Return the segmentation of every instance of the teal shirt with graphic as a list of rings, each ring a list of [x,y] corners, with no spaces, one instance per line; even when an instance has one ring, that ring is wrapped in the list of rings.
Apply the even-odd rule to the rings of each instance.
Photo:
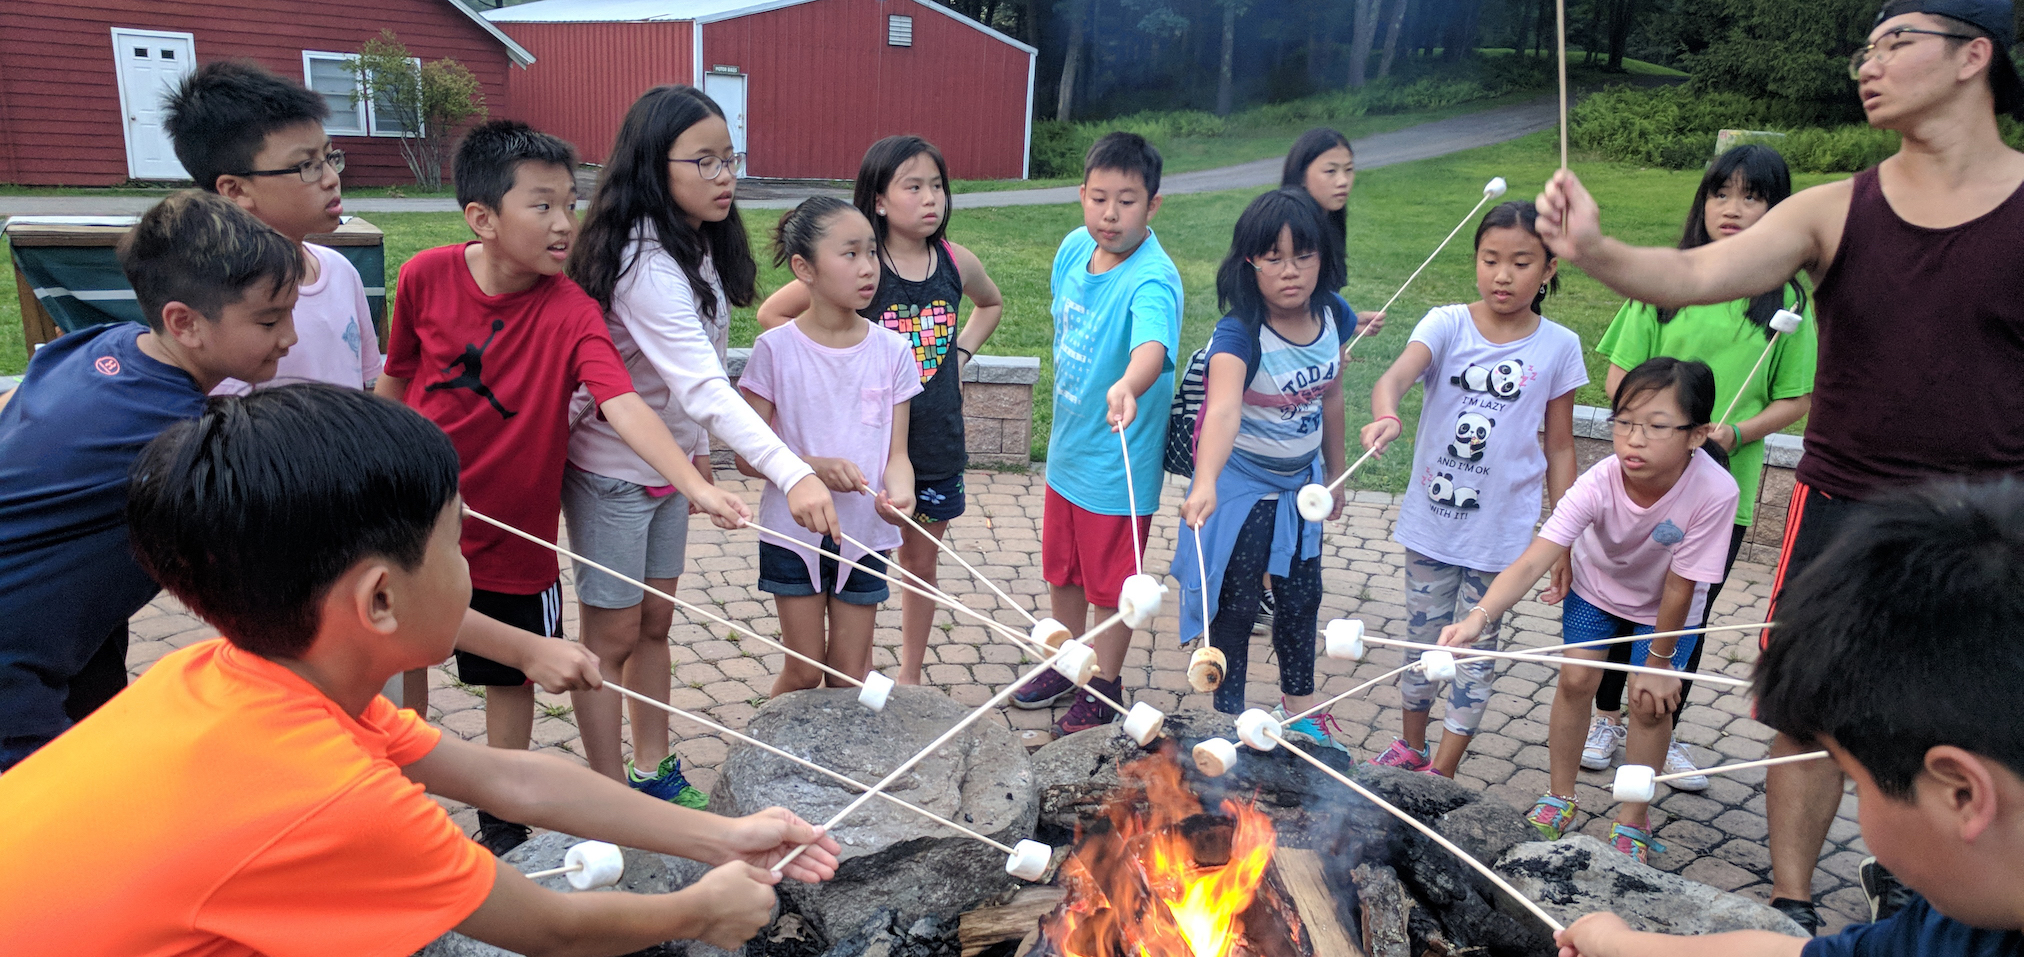
[[[1773,401],[1809,395],[1813,391],[1817,346],[1814,317],[1809,303],[1798,332],[1779,336],[1765,358],[1766,333],[1747,317],[1748,298],[1731,302],[1682,308],[1669,322],[1659,323],[1656,306],[1626,301],[1596,348],[1611,364],[1627,371],[1656,356],[1701,360],[1711,366],[1717,386],[1713,414],[1719,417],[1742,389],[1744,395],[1726,421],[1739,424],[1764,411]],[[1736,524],[1752,525],[1766,446],[1761,438],[1731,452],[1729,469],[1740,490]],[[1795,304],[1797,295],[1787,287],[1786,308]],[[1761,356],[1764,364],[1751,376]]]

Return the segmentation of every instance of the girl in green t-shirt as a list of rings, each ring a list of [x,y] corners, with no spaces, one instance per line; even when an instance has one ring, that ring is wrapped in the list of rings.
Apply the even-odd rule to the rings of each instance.
[[[1711,436],[1729,455],[1728,465],[1741,493],[1724,571],[1725,579],[1752,522],[1764,460],[1764,437],[1803,419],[1810,409],[1817,341],[1808,298],[1796,277],[1779,288],[1750,299],[1669,310],[1634,301],[1625,303],[1596,348],[1609,360],[1606,387],[1612,396],[1628,370],[1658,355],[1706,362],[1715,373],[1717,409],[1733,409]],[[1679,248],[1687,249],[1726,239],[1753,225],[1792,192],[1790,173],[1780,153],[1762,145],[1742,145],[1720,154],[1710,165],[1692,202]],[[1620,710],[1624,681],[1621,672],[1607,672],[1596,694],[1597,710],[1580,763],[1593,771],[1607,768],[1625,739]],[[1751,374],[1771,337],[1770,318],[1782,307],[1802,312],[1807,318],[1796,333],[1778,336],[1761,368]],[[1663,774],[1695,770],[1685,746],[1675,741],[1669,748]],[[1722,584],[1711,586],[1696,624],[1705,626]],[[1704,775],[1670,782],[1675,789],[1700,790],[1708,785]],[[1704,641],[1696,645],[1685,671],[1696,671]],[[1629,644],[1615,646],[1612,658],[1628,662]]]

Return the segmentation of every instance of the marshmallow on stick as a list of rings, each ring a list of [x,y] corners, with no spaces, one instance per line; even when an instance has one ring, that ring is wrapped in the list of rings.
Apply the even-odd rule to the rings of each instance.
[[[1804,320],[1801,314],[1785,309],[1779,309],[1769,322],[1772,333],[1764,349],[1731,402],[1730,406],[1725,409],[1717,424],[1729,424],[1729,418],[1741,400],[1755,376],[1762,366],[1775,346],[1779,336],[1796,332]]]
[[[1822,750],[1811,752],[1764,759],[1711,768],[1657,775],[1652,767],[1641,765],[1621,765],[1613,779],[1612,796],[1616,801],[1636,803],[1649,803],[1655,798],[1655,784],[1693,776],[1718,774],[1830,758],[1829,752]]]
[[[590,841],[571,846],[566,853],[563,866],[527,874],[528,879],[540,879],[553,876],[567,876],[567,881],[574,890],[584,891],[615,885],[623,878],[624,861],[621,849],[611,843]]]

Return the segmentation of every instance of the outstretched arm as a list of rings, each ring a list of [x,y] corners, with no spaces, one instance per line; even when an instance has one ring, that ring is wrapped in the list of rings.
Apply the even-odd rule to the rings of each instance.
[[[1663,307],[1718,303],[1757,295],[1779,287],[1802,269],[1812,271],[1816,281],[1834,252],[1826,239],[1830,232],[1837,236],[1847,211],[1852,188],[1848,180],[1805,189],[1769,211],[1758,224],[1726,240],[1689,250],[1631,246],[1601,233],[1599,205],[1570,170],[1560,170],[1537,198],[1539,233],[1551,251],[1618,292],[1632,299]]]
[[[1634,931],[1616,914],[1600,912],[1584,916],[1556,936],[1560,957],[1800,957],[1806,942],[1798,938],[1765,931],[1743,931],[1701,936],[1678,936]]]

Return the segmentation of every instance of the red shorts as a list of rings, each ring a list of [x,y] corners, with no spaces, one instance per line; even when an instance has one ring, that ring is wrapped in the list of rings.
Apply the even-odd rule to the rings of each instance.
[[[1132,518],[1094,513],[1075,505],[1050,487],[1046,487],[1042,534],[1043,577],[1051,586],[1082,586],[1090,603],[1101,608],[1116,608],[1124,579],[1138,571],[1152,521],[1151,515]],[[1136,524],[1136,555],[1131,525]]]

